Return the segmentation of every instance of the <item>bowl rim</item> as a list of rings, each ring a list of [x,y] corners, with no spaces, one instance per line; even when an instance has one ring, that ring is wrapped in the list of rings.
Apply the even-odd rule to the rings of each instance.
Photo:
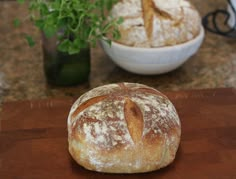
[[[110,47],[114,46],[115,47],[122,49],[133,51],[149,51],[160,50],[167,51],[174,48],[182,48],[186,46],[192,45],[199,41],[200,41],[204,38],[205,32],[203,26],[201,25],[199,34],[192,39],[188,41],[178,44],[170,46],[152,47],[154,48],[146,47],[134,47],[115,42],[116,41],[112,41],[111,45]],[[107,43],[104,39],[102,39],[102,43]],[[110,44],[106,44],[108,45]],[[106,40],[106,37],[105,38]]]

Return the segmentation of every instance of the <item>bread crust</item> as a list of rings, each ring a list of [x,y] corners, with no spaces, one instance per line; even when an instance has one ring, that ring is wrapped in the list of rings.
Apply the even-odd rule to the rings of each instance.
[[[145,47],[150,48],[175,45],[183,43],[192,39],[196,37],[200,33],[201,25],[201,18],[198,12],[194,6],[190,2],[186,0],[128,0],[124,1],[121,1],[114,6],[110,13],[112,17],[117,18],[121,17],[125,20],[119,27],[121,38],[115,41],[125,45],[137,47]]]
[[[122,83],[118,84],[110,84],[93,89],[80,97],[73,105],[68,117],[68,132],[69,152],[78,164],[88,169],[100,172],[115,173],[140,173],[152,171],[166,166],[171,163],[174,159],[179,145],[181,132],[181,124],[177,113],[173,105],[165,95],[154,89],[145,85],[133,83]]]

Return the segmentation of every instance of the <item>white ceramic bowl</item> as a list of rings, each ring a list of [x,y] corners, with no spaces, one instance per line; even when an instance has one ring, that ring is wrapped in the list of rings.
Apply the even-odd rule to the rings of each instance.
[[[228,21],[228,25],[232,28],[235,28],[236,19],[236,15],[233,10],[231,6],[230,7],[229,3],[227,9],[230,15],[230,17]],[[230,0],[231,3],[234,9],[236,9],[236,0]]]
[[[138,74],[149,75],[160,74],[172,71],[180,66],[193,55],[197,52],[203,41],[205,33],[203,27],[201,27],[201,30],[198,36],[188,42],[172,46],[161,47],[157,48],[140,48],[127,46],[114,42],[113,41],[111,46],[106,42],[102,40],[101,44],[105,52],[111,59],[115,63],[122,68],[130,72]]]

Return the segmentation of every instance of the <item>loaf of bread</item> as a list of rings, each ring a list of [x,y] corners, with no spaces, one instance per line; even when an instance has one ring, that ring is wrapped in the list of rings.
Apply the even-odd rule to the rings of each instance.
[[[166,166],[174,160],[180,142],[181,130],[181,126],[179,118],[175,108],[167,97],[155,89],[142,84],[130,83],[120,83],[118,84],[110,84],[92,89],[80,97],[73,105],[68,117],[68,132],[69,152],[76,162],[87,169],[100,172],[113,173],[141,173],[156,170]]]
[[[116,4],[115,4],[110,14],[113,18],[117,18],[122,17],[124,21],[119,27],[121,38],[117,42],[125,45],[137,47],[148,47],[146,48],[154,47],[169,46],[178,44],[183,43],[192,39],[198,35],[200,31],[201,27],[201,20],[200,16],[198,12],[190,2],[186,0],[126,0],[124,1],[122,0]],[[110,39],[112,37],[108,35]]]

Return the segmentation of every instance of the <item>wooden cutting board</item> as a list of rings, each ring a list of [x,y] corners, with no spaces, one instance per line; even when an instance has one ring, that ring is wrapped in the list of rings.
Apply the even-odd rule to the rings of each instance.
[[[0,179],[37,178],[41,179],[50,178],[60,178],[64,179],[83,178],[141,178],[141,177],[165,179],[194,178],[202,179],[205,178],[224,178],[231,179],[236,178],[236,89],[213,89],[211,90],[203,90],[172,92],[164,93],[169,97],[176,107],[182,122],[182,135],[181,144],[174,163],[167,167],[158,171],[143,174],[121,175],[104,174],[90,171],[84,169],[75,163],[68,153],[67,134],[67,116],[74,99],[52,99],[33,101],[12,102],[4,104],[1,118],[0,139]]]

